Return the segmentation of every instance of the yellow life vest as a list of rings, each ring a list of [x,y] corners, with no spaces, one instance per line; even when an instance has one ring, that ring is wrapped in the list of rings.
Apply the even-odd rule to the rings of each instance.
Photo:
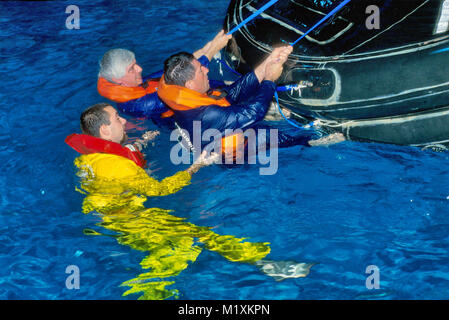
[[[123,296],[135,293],[144,293],[139,299],[166,299],[176,294],[178,290],[165,288],[175,282],[166,279],[177,275],[195,261],[204,247],[220,254],[231,261],[252,263],[264,258],[270,251],[269,243],[248,242],[230,235],[217,235],[209,227],[197,226],[171,214],[169,210],[158,208],[145,208],[143,204],[146,200],[146,196],[161,196],[174,193],[190,183],[190,174],[184,171],[178,172],[172,176],[159,181],[151,177],[133,161],[117,155],[97,153],[78,156],[75,162],[81,182],[82,190],[77,190],[87,195],[83,203],[83,213],[95,211],[103,214],[100,226],[119,233],[116,237],[118,242],[131,248],[149,253],[140,263],[145,272],[130,280],[123,282],[122,286],[130,286]],[[85,233],[89,235],[102,235],[98,231],[86,229]]]

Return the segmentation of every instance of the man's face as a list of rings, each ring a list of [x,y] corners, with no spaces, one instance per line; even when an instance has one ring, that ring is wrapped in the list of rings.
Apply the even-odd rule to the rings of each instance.
[[[103,134],[102,138],[111,141],[122,144],[126,141],[127,137],[125,130],[126,119],[120,117],[115,109],[111,106],[108,106],[103,110],[108,113],[109,117],[110,125],[104,125],[106,129]]]
[[[123,86],[130,87],[136,87],[142,84],[142,68],[137,64],[135,60],[128,66],[127,66],[125,75],[122,77],[118,79],[113,79],[113,81]]]
[[[209,69],[203,66],[199,61],[195,59],[192,63],[193,63],[195,70],[195,74],[194,78],[188,81],[187,80],[186,87],[188,88],[196,91],[201,93],[205,93],[210,89],[208,75]]]

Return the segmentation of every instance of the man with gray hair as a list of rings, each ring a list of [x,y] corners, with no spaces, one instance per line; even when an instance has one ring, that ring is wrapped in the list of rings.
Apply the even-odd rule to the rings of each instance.
[[[100,70],[98,76],[97,88],[100,95],[117,103],[118,109],[124,113],[136,117],[143,117],[157,119],[161,117],[164,118],[171,116],[171,112],[158,97],[156,92],[160,77],[164,74],[162,70],[142,78],[142,67],[139,66],[133,52],[128,50],[119,48],[110,50],[105,53],[100,62]],[[225,34],[223,30],[217,34],[213,40],[209,42],[202,48],[193,54],[203,65],[207,67],[211,58],[224,47],[232,36]]]
[[[142,69],[136,62],[135,56],[133,52],[128,50],[118,48],[120,49],[113,49],[106,52],[100,62],[100,70],[98,76],[107,79],[108,81],[129,87],[136,87],[142,84],[142,77],[141,75]]]

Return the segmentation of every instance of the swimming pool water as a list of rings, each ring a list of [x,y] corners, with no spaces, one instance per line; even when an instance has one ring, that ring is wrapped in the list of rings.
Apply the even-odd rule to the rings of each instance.
[[[173,214],[197,225],[213,227],[214,232],[272,244],[269,259],[316,263],[308,277],[277,282],[249,264],[230,262],[214,252],[203,250],[196,261],[172,280],[179,299],[447,299],[449,287],[449,218],[447,213],[449,203],[448,152],[436,153],[413,148],[369,143],[345,142],[329,147],[293,147],[279,150],[279,168],[276,175],[259,176],[259,165],[248,165],[230,168],[215,166],[205,168],[195,175],[190,186],[173,195],[148,199],[146,206],[173,210]],[[121,296],[128,289],[119,285],[143,272],[139,264],[147,254],[118,243],[114,232],[100,226],[101,216],[81,213],[82,195],[74,190],[77,183],[73,166],[76,153],[64,144],[64,137],[73,132],[79,132],[79,113],[88,106],[104,100],[95,92],[99,58],[110,48],[123,47],[134,51],[146,74],[158,70],[167,56],[180,50],[194,51],[213,37],[222,25],[228,1],[178,0],[175,4],[165,1],[76,1],[80,11],[80,30],[70,30],[65,27],[67,1],[35,2],[0,2],[0,75],[2,82],[0,93],[0,189],[0,299],[137,299],[139,294]],[[147,151],[155,176],[162,178],[187,167],[172,165],[169,158],[168,136],[163,135]],[[80,271],[80,289],[71,291],[66,286],[66,267],[77,265]],[[380,289],[368,290],[365,285],[367,277],[366,268],[376,264],[380,274]],[[135,126],[134,135],[155,126],[145,120],[126,118]],[[85,235],[84,229],[94,230],[102,235]],[[274,124],[285,128],[284,121]]]

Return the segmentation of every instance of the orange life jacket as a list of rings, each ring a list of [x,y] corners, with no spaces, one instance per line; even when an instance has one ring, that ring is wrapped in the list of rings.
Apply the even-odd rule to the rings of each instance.
[[[229,107],[230,103],[223,97],[220,97],[221,93],[220,91],[214,91],[209,95],[200,93],[196,91],[181,86],[173,85],[169,85],[165,83],[164,76],[162,76],[159,83],[158,94],[159,98],[171,109],[175,111],[184,111],[210,105],[217,105],[221,107]],[[242,151],[245,144],[244,134],[240,133],[224,137],[223,136],[221,143],[222,143],[221,148],[222,154],[227,157],[231,156],[235,158],[240,155],[236,152]]]
[[[151,94],[156,92],[159,84],[159,80],[147,80],[146,86],[128,87],[113,83],[104,78],[99,77],[97,83],[97,89],[100,95],[104,97],[117,103],[121,103],[140,98],[148,94]],[[173,115],[173,112],[170,110],[161,114],[162,119]]]
[[[133,87],[128,87],[113,83],[105,79],[106,78],[98,77],[97,87],[99,94],[108,99],[118,103],[121,103],[140,98],[148,94],[155,93],[158,86],[158,80],[147,81],[148,85],[144,88],[143,86]]]

